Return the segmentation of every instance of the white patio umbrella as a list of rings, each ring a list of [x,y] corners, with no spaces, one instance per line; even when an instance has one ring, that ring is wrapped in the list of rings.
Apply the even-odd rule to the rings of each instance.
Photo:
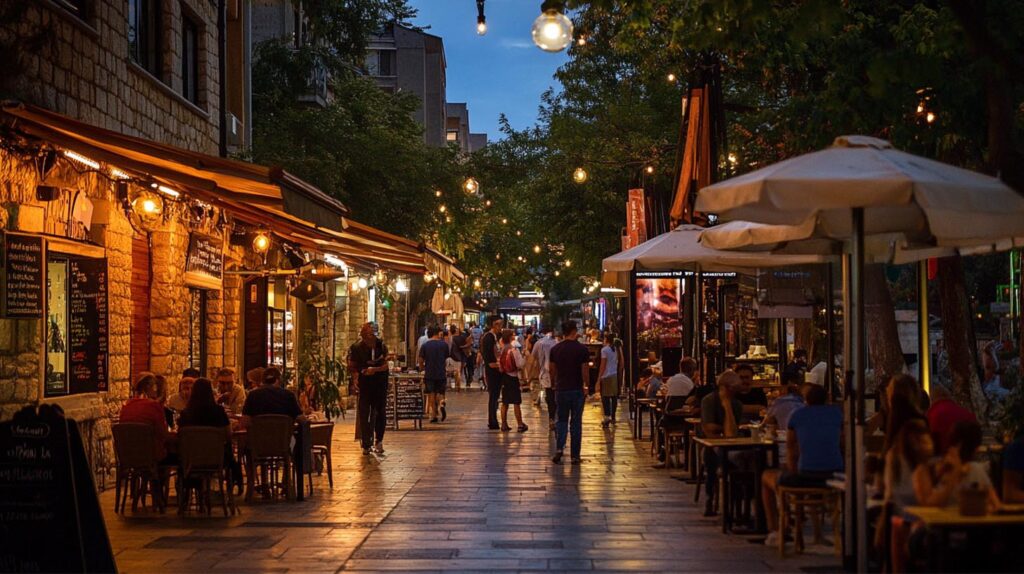
[[[819,253],[793,254],[780,252],[771,254],[721,250],[710,248],[699,241],[701,233],[706,229],[697,225],[681,224],[671,231],[658,236],[639,245],[604,259],[602,263],[602,284],[625,290],[629,289],[629,273],[634,270],[657,271],[682,270],[718,272],[755,271],[759,268],[765,268],[820,263],[830,260],[827,256]]]
[[[800,156],[706,187],[699,192],[695,208],[731,220],[739,219],[780,226],[776,229],[735,230],[705,235],[705,244],[741,249],[759,245],[768,247],[799,244],[824,246],[840,241],[850,257],[844,268],[848,306],[844,358],[853,383],[847,401],[852,407],[854,449],[847,456],[847,519],[858,518],[846,532],[854,537],[858,569],[866,568],[866,537],[864,509],[863,461],[864,371],[867,364],[864,326],[863,265],[869,260],[908,261],[950,254],[958,250],[971,253],[1007,248],[1024,243],[1024,198],[995,178],[895,150],[888,142],[865,136],[840,136],[830,148]]]

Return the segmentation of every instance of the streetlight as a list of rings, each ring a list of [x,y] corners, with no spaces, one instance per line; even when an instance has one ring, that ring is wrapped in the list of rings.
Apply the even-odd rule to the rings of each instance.
[[[578,184],[582,184],[586,182],[588,178],[588,174],[586,170],[582,167],[577,167],[573,173],[573,181]]]
[[[564,50],[572,40],[573,25],[570,19],[563,14],[563,3],[559,0],[545,0],[541,6],[541,14],[534,22],[532,28],[532,38],[535,44],[544,51],[557,52]]]

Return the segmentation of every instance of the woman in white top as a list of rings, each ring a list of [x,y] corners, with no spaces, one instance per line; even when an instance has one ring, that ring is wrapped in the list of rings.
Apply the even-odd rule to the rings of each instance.
[[[618,380],[621,352],[614,346],[615,334],[607,333],[604,337],[604,345],[600,354],[600,366],[599,370],[600,392],[602,399],[604,418],[601,425],[605,427],[616,422],[616,415],[619,392]]]
[[[917,468],[922,466],[927,470],[927,463],[934,453],[934,445],[926,423],[920,419],[913,419],[904,424],[897,436],[894,445],[886,454],[883,480],[885,501],[893,503],[898,508],[917,505],[913,476]]]

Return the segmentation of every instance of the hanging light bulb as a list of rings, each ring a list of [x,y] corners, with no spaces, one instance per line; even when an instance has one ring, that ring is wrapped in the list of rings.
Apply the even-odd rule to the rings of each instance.
[[[252,242],[253,251],[259,254],[264,254],[268,251],[271,244],[271,240],[268,234],[264,230],[257,233]]]
[[[473,284],[474,288],[478,289],[481,288],[481,282],[479,278],[475,279],[474,278]]]
[[[445,205],[441,204],[438,209],[441,213],[445,213],[447,209]]]
[[[670,72],[667,76],[667,81],[671,83],[672,83],[676,82],[677,78],[675,74]]]
[[[567,267],[567,268],[572,266],[572,261],[567,259],[565,262],[565,267]]]
[[[588,174],[586,170],[582,167],[577,167],[573,173],[573,181],[578,184],[582,184],[586,182],[588,178]]]
[[[501,222],[503,223],[501,224],[508,224],[508,219],[506,218],[502,218]]]
[[[357,281],[357,286],[358,284],[359,289],[363,289],[367,288],[368,284],[368,280],[364,277],[359,277]]]
[[[516,232],[516,236],[521,236],[522,233],[520,229],[519,231],[517,228]]]
[[[131,203],[132,211],[141,219],[146,222],[150,222],[156,220],[163,212],[163,201],[161,197],[148,191],[141,191]]]
[[[442,196],[442,192],[440,189],[436,189],[438,190],[435,190],[435,197],[441,198],[440,197]]]
[[[478,17],[477,18],[477,31],[478,35],[482,35],[486,34],[487,29],[485,13],[484,12],[484,4],[485,0],[477,0]]]
[[[554,272],[554,276],[556,277],[560,276],[560,270],[555,270]]]
[[[544,51],[557,52],[564,50],[572,40],[573,25],[570,19],[563,14],[563,2],[556,0],[545,0],[541,7],[541,13],[533,24],[531,33],[534,43]]]
[[[474,177],[469,177],[464,181],[462,186],[464,191],[468,194],[475,194],[479,192],[479,183]]]
[[[653,174],[655,170],[653,165],[647,165],[645,168],[645,172],[648,174]]]
[[[488,199],[488,200],[485,201],[485,207],[491,207],[492,205],[492,201]]]
[[[537,254],[541,253],[541,247],[538,245],[534,245],[533,250],[534,253]]]
[[[435,277],[433,273],[428,272],[424,274],[424,281],[427,285],[428,284],[432,283]]]

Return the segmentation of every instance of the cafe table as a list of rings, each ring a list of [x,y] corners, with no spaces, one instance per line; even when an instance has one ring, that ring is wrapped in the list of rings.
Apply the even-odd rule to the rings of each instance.
[[[957,507],[936,507],[908,506],[903,508],[903,513],[917,519],[928,531],[935,545],[929,547],[928,557],[929,571],[944,571],[954,565],[949,559],[950,537],[951,532],[988,529],[993,531],[997,530],[1010,541],[1020,540],[1018,535],[1024,532],[1024,504],[1004,504],[1001,512],[991,513],[984,516],[962,516]],[[1007,561],[1002,567],[1010,567],[1010,557],[1006,556]],[[995,556],[977,558],[1001,558]]]
[[[719,453],[720,467],[724,468],[730,453],[734,451],[755,451],[754,462],[754,490],[755,508],[757,512],[757,532],[764,533],[767,529],[766,521],[761,492],[762,472],[766,469],[765,454],[770,452],[772,456],[772,467],[778,466],[778,445],[776,441],[771,439],[756,439],[749,437],[715,438],[698,437],[693,440],[706,448],[716,449]],[[722,529],[725,534],[731,531],[733,519],[731,504],[731,486],[727,472],[722,472],[720,495],[722,511]]]

